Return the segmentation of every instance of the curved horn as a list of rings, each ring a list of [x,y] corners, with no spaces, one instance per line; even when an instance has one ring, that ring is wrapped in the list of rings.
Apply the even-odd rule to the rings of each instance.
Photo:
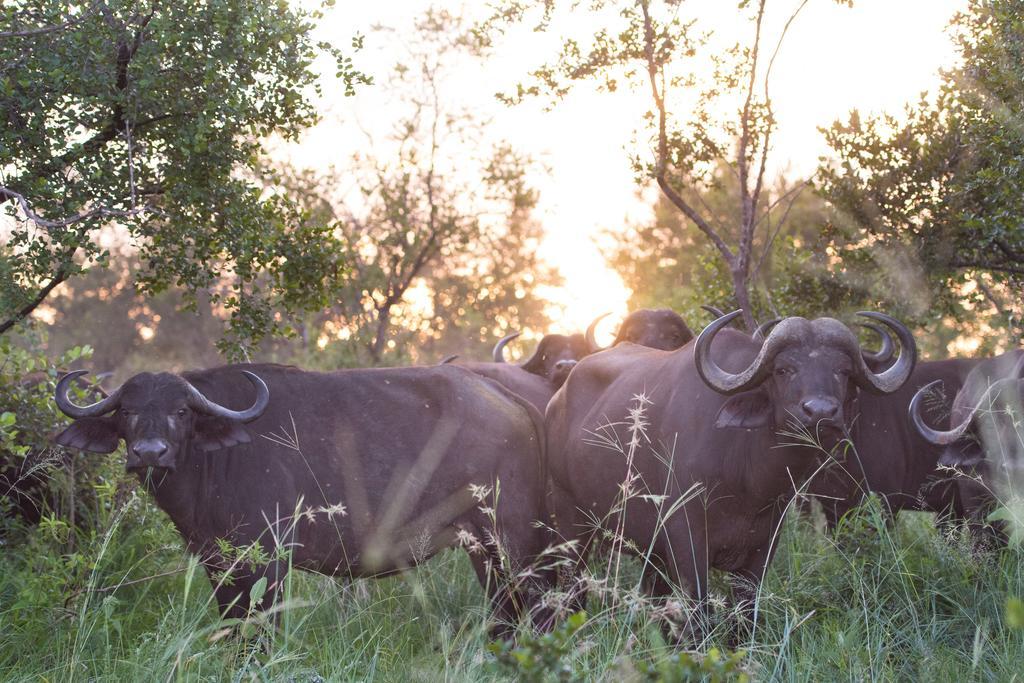
[[[504,350],[505,346],[512,340],[520,336],[521,332],[515,332],[504,337],[497,342],[492,352],[493,361],[497,363],[505,363]]]
[[[720,368],[710,357],[710,347],[715,336],[720,330],[742,314],[740,309],[719,318],[708,325],[698,336],[694,350],[694,359],[698,372],[705,383],[717,392],[728,395],[738,393],[754,387],[764,381],[770,368],[770,361],[781,349],[782,337],[771,334],[762,346],[757,356],[747,369],[737,374],[728,372]]]
[[[87,374],[87,370],[78,370],[65,374],[58,382],[55,389],[55,401],[59,409],[66,415],[73,418],[95,417],[103,415],[117,409],[120,403],[121,389],[119,388],[110,395],[95,403],[85,406],[79,406],[75,404],[68,398],[67,393],[71,383],[80,376]]]
[[[459,358],[459,354],[453,354],[448,356],[447,356],[440,361],[438,365],[448,364]]]
[[[717,319],[725,315],[725,313],[720,309],[714,306],[708,305],[701,305],[700,308],[712,315]]]
[[[231,410],[208,399],[190,383],[186,381],[189,392],[189,405],[195,410],[213,416],[245,422],[250,422],[261,416],[269,404],[269,390],[264,381],[254,373],[247,371],[241,371],[257,389],[257,396],[255,402],[250,408],[240,411]]]
[[[755,330],[752,335],[752,339],[763,342],[766,338],[773,327],[784,319],[780,317],[777,317],[760,324]]]
[[[884,372],[875,373],[868,368],[862,356],[858,355],[859,362],[856,369],[855,380],[862,388],[876,393],[885,394],[894,392],[906,382],[914,368],[917,360],[917,347],[912,333],[907,327],[893,317],[877,312],[857,312],[859,316],[866,317],[880,322],[895,333],[900,345],[900,352],[895,362]]]
[[[879,366],[889,362],[892,358],[895,350],[895,343],[891,335],[883,328],[877,325],[870,323],[858,323],[863,327],[869,329],[877,334],[882,339],[882,347],[876,352],[872,352],[862,349],[862,356],[867,362],[875,364]]]
[[[962,424],[948,431],[942,431],[934,429],[926,424],[921,413],[921,404],[925,395],[943,381],[935,380],[921,388],[915,393],[909,405],[908,411],[915,428],[925,440],[934,445],[947,445],[953,443],[962,437],[973,417],[973,411]]]
[[[585,337],[591,354],[606,349],[597,344],[595,336],[596,325],[604,318],[611,314],[609,312],[605,312],[595,318],[586,329]]]

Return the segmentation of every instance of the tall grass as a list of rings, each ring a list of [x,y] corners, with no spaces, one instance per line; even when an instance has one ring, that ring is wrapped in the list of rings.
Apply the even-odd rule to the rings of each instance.
[[[4,680],[60,681],[81,680],[295,680],[499,680],[512,677],[494,664],[484,627],[488,607],[464,552],[448,551],[413,572],[394,578],[348,582],[297,572],[290,574],[278,634],[264,645],[224,635],[204,572],[177,547],[169,523],[143,500],[133,506],[146,525],[129,524],[123,515],[107,537],[89,545],[90,578],[67,604],[41,589],[33,605],[32,577],[39,568],[28,553],[35,543],[4,550],[0,563],[0,671]],[[963,538],[941,539],[926,514],[905,514],[890,531],[877,504],[845,522],[834,537],[824,535],[807,519],[790,520],[784,527],[777,557],[762,589],[757,639],[746,644],[746,667],[756,680],[1013,680],[1024,660],[1024,634],[1005,624],[1004,607],[1008,597],[1024,595],[1024,558],[1018,549],[980,557]],[[584,627],[574,634],[566,665],[581,680],[623,680],[635,675],[638,664],[671,658],[673,649],[662,637],[657,605],[628,590],[614,600],[593,598]],[[623,558],[619,569],[624,585],[640,568],[636,558]],[[724,646],[724,629],[718,629],[704,646]]]

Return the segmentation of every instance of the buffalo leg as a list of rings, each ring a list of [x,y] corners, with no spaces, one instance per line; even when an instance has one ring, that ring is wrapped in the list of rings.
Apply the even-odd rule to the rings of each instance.
[[[583,578],[584,569],[590,545],[594,536],[594,530],[587,529],[585,516],[580,512],[570,493],[554,484],[550,506],[553,514],[554,527],[566,561],[559,569],[558,585],[568,595],[564,609],[570,614],[582,611],[586,608],[588,593]]]
[[[688,524],[684,522],[666,530],[663,542],[658,544],[662,549],[662,555],[670,559],[665,563],[666,575],[656,582],[656,587],[661,586],[666,595],[670,594],[673,586],[678,586],[681,591],[689,597],[693,608],[689,610],[681,635],[690,638],[696,643],[702,642],[707,634],[710,626],[711,608],[707,593],[708,563],[707,545],[704,536]]]
[[[494,640],[507,639],[513,635],[520,612],[509,578],[502,569],[501,558],[497,553],[489,549],[470,552],[471,561],[479,582],[485,590],[490,603],[493,622],[488,635]]]
[[[265,610],[273,606],[278,598],[286,572],[279,562],[272,562],[266,565],[256,567],[238,566],[225,570],[215,565],[204,564],[213,588],[214,594],[222,619],[245,619],[252,609]],[[262,596],[255,605],[250,604],[252,589],[264,576],[267,580],[266,588]]]

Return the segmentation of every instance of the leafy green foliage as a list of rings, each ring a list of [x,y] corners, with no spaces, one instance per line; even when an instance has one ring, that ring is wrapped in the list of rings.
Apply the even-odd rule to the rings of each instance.
[[[945,73],[940,92],[907,105],[905,123],[890,116],[866,119],[854,110],[847,121],[835,123],[824,132],[835,158],[826,160],[821,169],[821,191],[839,212],[830,228],[843,259],[853,268],[874,268],[894,277],[908,266],[919,275],[913,287],[924,290],[907,312],[922,318],[954,317],[967,322],[980,310],[996,310],[991,322],[997,333],[1021,335],[1024,313],[1018,293],[1024,284],[1024,233],[1019,220],[1024,211],[1024,168],[1019,151],[1024,142],[1022,99],[1024,95],[1024,24],[1020,23],[1024,4],[1018,0],[977,1],[955,19],[955,29],[964,66]]]
[[[386,84],[395,95],[393,134],[371,151],[358,153],[347,165],[322,174],[292,169],[281,172],[286,193],[298,199],[310,224],[331,224],[342,242],[350,264],[331,308],[301,323],[307,343],[323,340],[327,354],[310,354],[310,361],[330,366],[411,361],[433,362],[450,353],[470,354],[483,343],[492,344],[510,328],[541,327],[548,321],[537,288],[557,283],[555,272],[536,253],[543,233],[533,214],[539,195],[528,179],[540,170],[537,164],[506,141],[488,138],[488,120],[460,105],[452,86],[452,69],[466,54],[460,17],[434,9],[415,20],[415,38],[402,44],[409,56],[394,67]],[[357,184],[356,193],[338,190]]]
[[[546,681],[575,681],[584,680],[583,672],[576,672],[567,660],[574,647],[577,634],[587,623],[587,612],[577,612],[566,619],[549,633],[539,635],[527,634],[517,639],[517,643],[507,640],[491,643],[488,648],[496,656],[496,661],[500,667],[515,678],[530,683],[542,683]]]
[[[84,454],[72,454],[52,445],[50,438],[66,425],[66,420],[53,403],[53,390],[58,376],[74,364],[91,357],[92,349],[88,347],[74,347],[52,362],[42,352],[35,350],[44,346],[45,335],[28,329],[18,341],[11,335],[0,336],[0,404],[4,409],[0,415],[0,535],[13,532],[15,527],[26,521],[31,522],[44,517],[55,534],[67,536],[67,527],[97,504],[91,485],[100,468]],[[84,402],[95,400],[95,388],[81,384],[72,388],[72,395]]]
[[[688,652],[680,652],[674,657],[655,663],[640,663],[637,668],[645,680],[661,683],[707,681],[711,683],[747,683],[751,678],[742,668],[747,654],[741,651],[723,654],[716,648],[710,648],[704,656]]]
[[[336,48],[315,42],[309,35],[320,12],[297,9],[283,2],[267,3],[186,1],[151,5],[133,0],[82,2],[37,0],[4,4],[0,24],[13,30],[0,44],[0,159],[5,166],[0,198],[15,225],[0,254],[0,331],[4,331],[45,299],[56,284],[79,274],[84,264],[106,265],[109,255],[97,231],[111,224],[139,250],[145,269],[136,276],[140,286],[152,294],[177,284],[191,293],[207,289],[232,314],[232,331],[224,345],[238,351],[243,341],[286,330],[272,312],[319,307],[328,301],[344,264],[344,252],[326,226],[302,224],[293,206],[281,197],[264,194],[253,176],[266,136],[292,138],[316,119],[312,96],[319,88],[311,63],[326,52],[337,62],[337,72],[349,88],[369,81]]]

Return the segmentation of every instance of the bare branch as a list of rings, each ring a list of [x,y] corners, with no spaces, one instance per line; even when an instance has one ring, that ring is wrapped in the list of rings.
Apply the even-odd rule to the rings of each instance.
[[[115,210],[104,207],[99,207],[86,212],[67,218],[56,220],[45,219],[34,212],[24,196],[8,188],[0,186],[0,203],[7,201],[12,201],[16,202],[27,219],[39,226],[48,230],[60,230],[83,221],[96,218],[127,217],[135,216],[151,212],[148,206],[137,207],[129,210]]]
[[[741,134],[738,150],[738,168],[741,197],[741,224],[742,228],[738,253],[738,267],[741,272],[746,273],[750,258],[750,252],[753,239],[754,217],[754,203],[756,199],[749,187],[749,167],[747,157],[747,150],[751,140],[750,120],[752,113],[753,96],[760,45],[762,23],[765,10],[766,0],[760,0],[756,21],[755,36],[750,55],[750,70],[745,101],[741,117]]]
[[[978,269],[1015,274],[1018,275],[1024,275],[1024,266],[1019,267],[1010,265],[977,261],[954,259],[949,262],[949,267],[960,269]]]
[[[649,10],[649,2],[643,0],[640,4],[643,13],[645,30],[644,47],[652,96],[658,111],[658,148],[655,172],[655,178],[660,188],[667,198],[713,242],[727,263],[732,265],[735,256],[724,241],[706,220],[684,200],[681,195],[672,188],[666,177],[668,150],[666,123],[667,115],[662,91],[658,87],[659,73],[654,56],[654,32]]]
[[[797,187],[795,191],[791,190],[782,196],[793,195],[786,208],[782,217],[776,225],[774,230],[771,234],[757,263],[750,277],[751,281],[756,281],[760,271],[768,255],[775,240],[788,220],[789,215],[798,197],[810,184],[811,180],[806,180]],[[767,218],[770,214],[771,209],[779,203],[780,200],[776,200],[765,212],[764,217]]]
[[[975,281],[979,288],[1000,315],[1007,318],[1012,317],[1008,313],[1000,300],[992,290],[985,283],[982,277],[980,275],[975,277]]]
[[[69,277],[70,273],[70,264],[66,263],[60,267],[54,275],[50,282],[41,289],[37,296],[23,306],[9,318],[0,324],[0,335],[4,334],[12,327],[26,318],[41,304],[52,291],[55,288]]]

